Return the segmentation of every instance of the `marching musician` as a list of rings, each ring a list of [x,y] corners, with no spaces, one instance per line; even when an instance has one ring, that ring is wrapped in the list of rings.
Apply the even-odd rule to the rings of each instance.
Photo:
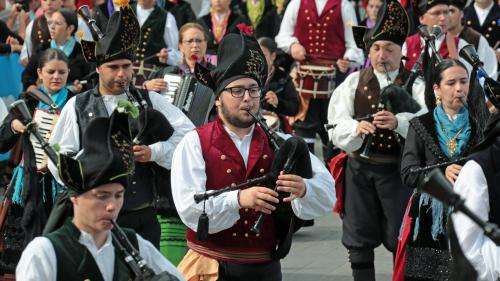
[[[13,152],[13,157],[17,165],[13,173],[11,188],[13,188],[12,205],[4,223],[6,241],[4,253],[1,258],[1,263],[13,272],[25,245],[37,236],[41,235],[56,197],[62,188],[47,171],[46,156],[38,145],[29,134],[25,133],[26,127],[24,121],[16,112],[11,111],[4,120],[0,128],[0,153],[6,152],[16,147],[19,154]],[[67,102],[74,94],[65,87],[69,71],[68,60],[62,51],[55,49],[47,49],[40,55],[38,73],[42,83],[38,90],[48,95],[58,108],[54,113],[49,105],[26,94],[23,97],[31,113],[35,115],[33,119],[37,123],[39,130],[44,128],[49,136],[53,128],[53,123]],[[50,121],[46,124],[42,124],[42,119],[35,116],[47,116]],[[44,157],[39,157],[40,153]]]
[[[375,280],[374,257],[373,249],[382,243],[390,251],[394,253],[399,229],[407,201],[410,195],[410,189],[402,184],[399,172],[400,152],[407,133],[409,120],[415,116],[405,108],[397,105],[399,103],[405,104],[418,103],[420,110],[417,115],[425,112],[424,93],[424,82],[417,79],[413,85],[411,95],[401,88],[394,94],[393,113],[379,106],[385,89],[390,84],[403,85],[410,75],[401,64],[401,47],[409,31],[409,18],[403,7],[395,0],[389,0],[382,6],[375,27],[361,35],[364,41],[371,63],[370,67],[351,74],[334,92],[329,105],[328,121],[336,127],[328,132],[333,143],[348,154],[345,169],[345,180],[342,242],[348,250],[354,280]],[[363,154],[367,146],[371,149],[371,153]]]
[[[131,100],[141,107],[141,112],[155,119],[146,122],[140,118],[139,122],[132,122],[132,127],[137,135],[152,140],[136,142],[133,148],[136,163],[134,172],[126,192],[124,206],[117,221],[124,226],[132,228],[159,248],[160,232],[160,226],[157,220],[155,212],[152,207],[156,178],[155,171],[159,166],[170,170],[173,151],[179,141],[186,133],[194,128],[190,120],[177,108],[170,104],[166,98],[156,93],[139,90],[130,85],[133,73],[132,66],[136,46],[139,42],[139,25],[131,7],[125,2],[122,7],[111,16],[107,29],[109,33],[97,42],[82,41],[87,61],[96,61],[99,78],[99,83],[94,89],[84,92],[69,100],[67,105],[63,110],[50,139],[50,143],[59,145],[61,153],[78,153],[82,148],[82,136],[90,121],[97,117],[108,117],[120,100]],[[53,175],[57,176],[57,169],[51,162],[49,167]],[[170,137],[159,137],[170,134]]]
[[[217,51],[219,44],[224,36],[230,33],[238,32],[237,25],[242,23],[247,25],[248,21],[245,17],[237,13],[231,11],[230,4],[231,6],[231,0],[209,0],[211,4],[210,13],[202,16],[198,19],[198,23],[203,26],[208,37],[207,44],[208,42],[207,53],[211,55],[215,55]]]
[[[84,142],[84,152],[75,160],[65,155],[59,155],[59,175],[68,189],[73,211],[73,217],[66,219],[64,225],[57,230],[44,236],[35,238],[26,248],[16,269],[16,280],[42,280],[46,281],[59,280],[135,280],[133,273],[125,259],[125,255],[118,249],[116,238],[110,233],[113,226],[110,220],[116,220],[124,201],[125,190],[130,184],[129,177],[134,168],[131,136],[127,113],[115,111],[110,118],[96,118],[91,121],[82,137]],[[171,263],[167,261],[153,245],[131,229],[123,229],[126,236],[153,271],[157,274],[165,270],[180,280],[184,280],[180,274]]]
[[[463,25],[464,8],[466,4],[466,1],[460,0],[450,0],[449,13],[448,31],[452,34],[464,40],[468,43],[474,46],[480,59],[483,63],[483,67],[489,77],[496,79],[497,75],[497,68],[498,64],[495,52],[490,46],[486,38],[472,28],[468,26]]]
[[[179,48],[181,55],[181,61],[178,66],[170,66],[162,69],[154,73],[152,79],[145,81],[142,88],[157,92],[165,91],[168,86],[162,77],[167,73],[172,73],[182,75],[194,73],[194,69],[197,62],[207,68],[212,69],[213,67],[205,58],[207,47],[207,36],[203,27],[199,23],[188,23],[182,26],[179,30]]]
[[[336,84],[341,83],[350,67],[355,66],[360,66],[365,62],[362,50],[357,47],[353,37],[351,26],[358,24],[352,4],[346,0],[291,0],[287,7],[278,34],[275,39],[279,47],[292,56],[295,61],[315,66],[333,66],[338,70],[335,79]],[[293,127],[296,134],[304,138],[309,143],[312,151],[315,137],[318,132],[324,144],[328,143],[328,137],[323,125],[327,123],[328,97],[322,96],[314,99],[299,92],[301,105],[293,123]]]
[[[444,59],[448,58],[459,59],[459,51],[468,43],[448,31],[449,25],[450,12],[449,8],[450,0],[418,0],[415,4],[415,11],[419,18],[420,24],[430,27],[437,26],[441,27],[442,33],[439,37],[435,39],[435,44],[438,54]],[[403,54],[407,59],[405,65],[406,70],[410,70],[417,61],[425,45],[425,40],[418,32],[407,38],[403,47]],[[467,62],[462,61],[470,71],[470,66]]]
[[[466,67],[459,60],[445,59],[432,70],[431,90],[426,93],[426,102],[429,113],[413,118],[410,123],[401,162],[401,176],[405,185],[417,189],[428,171],[418,169],[426,166],[448,162],[469,155],[473,146],[480,140],[479,128],[474,122],[481,118],[474,113],[472,108],[481,104],[486,111],[484,98],[482,92],[469,92],[469,77]],[[449,212],[447,207],[426,193],[415,192],[409,202],[403,223],[402,234],[399,239],[396,259],[397,269],[392,280],[448,280],[452,271],[451,262],[451,255],[447,236],[446,225]],[[462,168],[463,163],[459,162],[441,167],[448,180],[452,183],[456,180]],[[422,265],[429,270],[422,271]]]
[[[259,44],[266,59],[268,67],[268,75],[266,83],[266,88],[267,92],[263,93],[264,102],[262,106],[265,110],[271,111],[284,116],[294,116],[298,113],[299,105],[298,95],[290,75],[274,65],[277,54],[277,46],[273,39],[267,37],[263,37],[258,39]]]
[[[172,14],[164,10],[156,4],[156,0],[138,0],[136,4],[132,4],[139,23],[141,28],[141,38],[140,43],[136,48],[135,56],[136,62],[140,62],[151,55],[158,54],[157,58],[148,61],[149,64],[160,65],[168,64],[169,65],[178,65],[180,60],[180,54],[178,48],[178,29],[176,21]]]
[[[497,58],[499,53],[500,45],[500,7],[499,3],[494,0],[475,0],[464,9],[464,20],[466,25],[472,28],[482,34],[488,41],[491,47],[497,51]]]
[[[267,76],[267,68],[266,61],[256,40],[243,34],[229,34],[222,41],[218,52],[219,64],[211,72],[197,64],[195,72],[197,79],[214,90],[218,115],[215,120],[187,134],[179,144],[174,153],[172,164],[172,191],[175,204],[181,218],[188,227],[187,234],[188,252],[178,267],[187,280],[205,280],[282,280],[281,269],[279,259],[285,256],[288,250],[281,256],[271,256],[278,243],[290,245],[291,234],[286,238],[278,236],[278,232],[288,231],[275,226],[275,218],[266,214],[261,234],[250,231],[260,213],[270,214],[277,208],[272,205],[278,203],[278,193],[266,187],[257,186],[231,191],[209,199],[204,203],[196,204],[192,195],[208,190],[218,189],[266,174],[269,170],[275,154],[263,129],[255,124],[249,110],[255,114],[259,111],[261,92]],[[285,216],[297,216],[301,219],[311,219],[329,212],[334,201],[333,187],[334,183],[328,172],[317,158],[310,154],[312,169],[313,178],[305,179],[295,174],[280,174],[276,183],[279,191],[286,192],[285,202],[291,202],[292,213]],[[198,220],[203,213],[209,224],[205,230]],[[205,240],[196,238],[204,232],[207,236]]]
[[[465,205],[482,220],[500,225],[498,205],[498,188],[500,187],[499,178],[500,164],[497,157],[500,153],[500,114],[496,113],[490,117],[490,121],[485,130],[485,138],[476,148],[471,160],[464,165],[454,185],[454,190],[465,199]],[[468,218],[462,214],[457,213],[452,215],[454,227],[461,249],[478,274],[478,280],[492,281],[500,279],[500,264],[498,258],[500,255],[500,248],[495,243],[485,236],[483,230]],[[500,104],[497,102],[494,107],[500,108]]]

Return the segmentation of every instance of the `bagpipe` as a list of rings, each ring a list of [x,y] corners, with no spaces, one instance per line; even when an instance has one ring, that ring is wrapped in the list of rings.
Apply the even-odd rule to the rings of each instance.
[[[227,192],[241,189],[259,184],[266,186],[276,191],[276,181],[281,172],[288,174],[294,174],[306,178],[312,178],[312,170],[311,161],[307,144],[302,138],[292,136],[286,140],[268,127],[260,112],[256,114],[249,110],[248,112],[257,124],[262,128],[269,140],[269,142],[275,153],[275,156],[271,166],[271,170],[266,174],[257,178],[249,179],[241,183],[224,187],[216,190],[210,190],[194,195],[194,200],[197,204],[203,201],[203,212],[200,216],[196,235],[198,240],[202,241],[208,239],[208,232],[209,220],[205,210],[205,201],[212,197]],[[287,195],[283,192],[278,192],[280,201],[272,215],[277,226],[278,246],[272,254],[273,259],[281,259],[289,252],[291,245],[291,236],[297,229],[301,227],[302,221],[297,217],[294,214],[290,203],[285,203],[281,200]],[[251,229],[256,234],[260,233],[264,220],[266,215],[262,212]]]
[[[113,227],[111,231],[113,239],[118,249],[122,254],[126,262],[135,275],[134,281],[178,281],[179,279],[175,276],[166,271],[159,274],[157,274],[149,267],[144,259],[140,255],[138,251],[132,244],[123,231],[114,220],[111,220]]]
[[[420,110],[420,106],[404,88],[393,83],[388,75],[388,71],[384,63],[384,68],[388,85],[383,88],[380,92],[378,99],[377,106],[377,111],[387,110],[394,114],[405,112],[415,113]],[[364,147],[361,153],[360,152],[360,157],[370,159],[372,152],[372,146],[374,134],[370,134],[366,137],[364,143]]]

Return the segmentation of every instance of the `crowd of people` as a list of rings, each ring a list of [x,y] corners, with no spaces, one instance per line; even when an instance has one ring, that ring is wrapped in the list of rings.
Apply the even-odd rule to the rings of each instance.
[[[198,2],[179,0],[0,0],[0,154],[0,185],[3,196],[0,211],[0,280],[150,280],[155,275],[162,280],[282,281],[281,260],[289,254],[293,236],[300,228],[314,225],[314,219],[335,212],[342,218],[342,239],[355,281],[375,281],[375,249],[381,245],[393,254],[393,280],[498,280],[500,276],[500,248],[469,219],[420,189],[436,168],[443,174],[447,185],[466,198],[465,205],[481,219],[499,225],[500,167],[498,160],[500,117],[500,3],[493,0],[205,0]]]

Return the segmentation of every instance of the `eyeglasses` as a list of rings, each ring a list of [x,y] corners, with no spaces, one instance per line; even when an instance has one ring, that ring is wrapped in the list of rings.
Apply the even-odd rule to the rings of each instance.
[[[189,45],[193,45],[193,43],[200,44],[206,41],[203,39],[194,38],[194,39],[187,40],[181,41],[185,44]]]
[[[253,98],[259,98],[261,94],[261,90],[260,87],[242,88],[244,87],[233,87],[229,88],[224,88],[224,91],[228,91],[234,98],[240,98],[244,97],[246,91],[247,92],[248,91],[250,97]]]

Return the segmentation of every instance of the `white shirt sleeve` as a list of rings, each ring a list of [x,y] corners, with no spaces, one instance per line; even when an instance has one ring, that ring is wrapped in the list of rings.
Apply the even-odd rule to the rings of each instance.
[[[452,216],[454,226],[458,240],[464,254],[474,267],[478,274],[478,280],[485,281],[496,281],[500,276],[500,247],[498,247],[488,238],[484,235],[482,230],[471,220],[461,213],[453,213]],[[465,201],[465,205],[480,218],[487,221],[490,208],[487,182],[483,171],[477,162],[471,160],[466,163],[461,170],[453,188]]]
[[[178,48],[179,38],[178,29],[175,18],[170,12],[167,12],[167,16],[165,26],[163,38],[165,43],[168,47],[168,55],[167,64],[174,66],[179,65],[181,58],[180,52]]]
[[[75,104],[76,98],[72,97],[66,104],[63,108],[60,116],[56,124],[49,140],[49,144],[52,146],[56,144],[60,147],[59,153],[65,154],[72,153],[76,153],[80,150],[80,146],[79,139],[80,141],[79,130],[75,109]],[[61,184],[63,184],[60,179],[57,166],[49,158],[48,163],[48,167],[54,178]]]
[[[275,40],[279,48],[283,50],[284,52],[289,53],[290,51],[290,46],[294,43],[298,42],[297,38],[292,35],[294,35],[295,27],[297,20],[298,13],[300,5],[300,0],[291,0],[286,8],[280,27],[279,32],[275,38]]]
[[[395,116],[398,122],[398,126],[394,131],[404,138],[406,138],[409,126],[409,121],[413,118],[420,115],[425,114],[428,110],[425,103],[425,82],[421,79],[416,79],[413,85],[412,90],[412,95],[413,99],[417,101],[421,108],[418,112],[414,113],[405,112],[396,114]]]
[[[497,74],[498,63],[496,55],[494,51],[490,46],[488,42],[484,36],[481,36],[480,39],[477,52],[480,59],[484,64],[483,68],[492,79],[496,80],[497,76],[498,72]]]
[[[359,49],[356,44],[354,38],[352,30],[352,26],[358,24],[353,5],[352,3],[346,0],[342,0],[341,5],[341,12],[343,21],[344,29],[344,36],[345,46],[346,50],[342,58],[346,58],[350,60],[355,61],[356,66],[362,66],[364,63],[364,57],[363,50]]]
[[[355,93],[359,80],[359,71],[351,74],[337,87],[333,93],[329,103],[328,114],[328,124],[335,124],[335,128],[329,130],[329,136],[334,145],[347,152],[357,151],[363,145],[363,137],[356,134],[356,129],[359,122],[353,119],[354,113],[354,101]]]
[[[197,230],[198,219],[203,211],[203,202],[196,204],[193,197],[195,193],[203,193],[206,189],[206,183],[205,162],[202,153],[199,137],[197,131],[191,131],[182,139],[175,150],[172,161],[171,178],[172,193],[175,205],[180,217],[184,224],[194,231]],[[240,217],[239,214],[238,191],[231,191],[211,198],[205,201],[205,210],[209,220],[209,233],[216,233],[231,227],[237,222]]]
[[[310,179],[304,179],[306,186],[306,192],[303,198],[296,198],[291,203],[292,209],[297,217],[306,220],[317,218],[331,212],[336,200],[334,188],[335,188],[335,183],[332,176],[321,161],[314,155],[310,153],[311,162],[313,173],[313,177]]]
[[[153,161],[167,169],[171,169],[172,158],[175,148],[184,136],[187,133],[195,128],[193,124],[185,114],[180,109],[169,103],[166,97],[154,92],[149,92],[149,96],[153,105],[153,107],[164,115],[174,129],[173,135],[166,141],[154,143],[149,146],[152,152],[151,157],[151,161]]]
[[[166,271],[175,276],[180,280],[178,281],[184,281],[185,279],[172,263],[165,258],[152,244],[152,243],[144,239],[138,234],[137,235],[138,244],[139,248],[139,252],[141,256],[156,274]]]
[[[31,56],[31,51],[32,47],[31,36],[34,20],[31,20],[28,24],[26,28],[25,34],[24,43],[21,50],[20,57],[20,61],[27,59]]]
[[[23,252],[16,268],[16,280],[21,281],[37,281],[41,280],[46,281],[55,281],[57,276],[57,261],[55,251],[53,246],[49,239],[45,237],[37,237],[29,243]]]

